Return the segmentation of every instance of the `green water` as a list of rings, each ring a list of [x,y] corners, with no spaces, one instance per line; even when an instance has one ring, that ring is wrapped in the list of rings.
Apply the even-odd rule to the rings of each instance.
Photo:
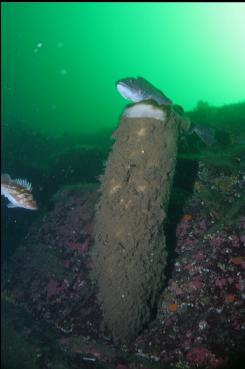
[[[183,106],[187,110],[192,110],[199,100],[207,101],[210,105],[221,106],[225,104],[243,102],[245,97],[245,3],[239,3],[78,3],[11,3],[5,2],[1,4],[2,16],[2,120],[5,124],[23,122],[47,134],[80,133],[116,127],[120,113],[127,102],[119,95],[115,88],[115,80],[130,76],[143,76],[163,91],[175,102]]]

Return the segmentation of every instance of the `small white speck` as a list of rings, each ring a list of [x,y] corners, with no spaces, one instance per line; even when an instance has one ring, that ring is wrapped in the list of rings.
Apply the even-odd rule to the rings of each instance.
[[[63,69],[60,70],[60,74],[63,76],[67,74],[67,70],[63,68]]]
[[[83,357],[82,359],[85,361],[94,361],[92,362],[96,361],[96,358],[88,357]]]
[[[207,326],[207,322],[203,320],[204,321],[200,321],[199,324],[199,329],[202,330],[206,328]]]
[[[216,308],[216,311],[220,314],[222,312],[223,308],[224,307],[220,308]]]
[[[43,45],[40,41],[37,45],[37,48],[41,48]]]

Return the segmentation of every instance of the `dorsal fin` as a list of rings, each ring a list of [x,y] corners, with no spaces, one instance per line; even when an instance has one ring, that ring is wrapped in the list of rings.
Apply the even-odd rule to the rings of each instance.
[[[30,191],[32,191],[32,184],[25,179],[22,179],[18,178],[14,180],[15,183],[25,188]]]

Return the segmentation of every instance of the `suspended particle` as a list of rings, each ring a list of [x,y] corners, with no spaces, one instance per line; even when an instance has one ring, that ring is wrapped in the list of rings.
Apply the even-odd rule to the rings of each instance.
[[[67,74],[67,70],[64,68],[60,70],[60,74],[63,76]]]
[[[57,44],[58,49],[59,48],[62,48],[64,46],[63,42],[59,41]]]

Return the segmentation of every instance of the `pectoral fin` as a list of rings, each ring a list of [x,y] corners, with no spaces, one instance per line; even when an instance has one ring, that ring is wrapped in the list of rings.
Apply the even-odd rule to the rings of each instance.
[[[205,126],[199,125],[198,125],[193,128],[193,132],[195,132],[202,140],[205,144],[210,145],[214,144],[215,140],[215,133],[214,129]]]

